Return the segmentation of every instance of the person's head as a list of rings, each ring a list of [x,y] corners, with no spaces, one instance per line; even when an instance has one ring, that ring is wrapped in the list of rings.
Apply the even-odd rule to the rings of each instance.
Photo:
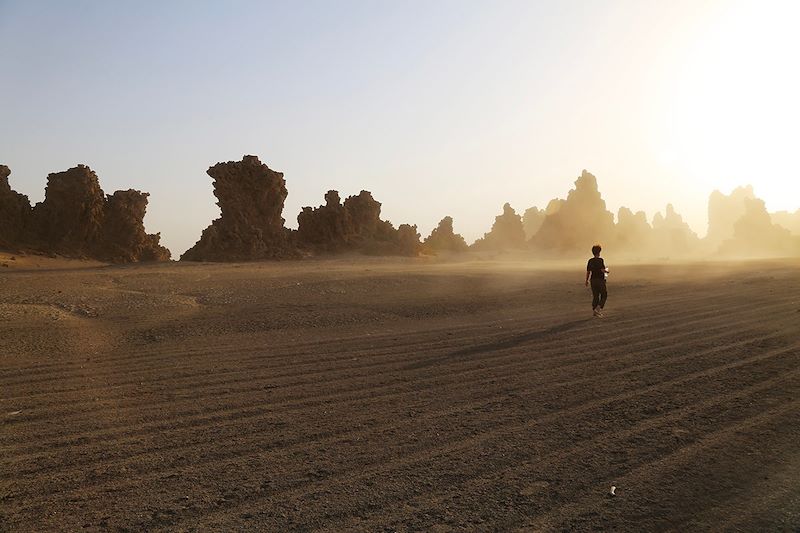
[[[598,257],[600,254],[602,250],[602,247],[598,244],[597,244],[592,247],[592,254],[596,257]]]

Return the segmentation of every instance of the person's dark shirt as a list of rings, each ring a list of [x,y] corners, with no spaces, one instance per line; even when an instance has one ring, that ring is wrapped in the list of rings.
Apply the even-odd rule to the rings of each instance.
[[[591,272],[591,280],[604,280],[605,278],[604,274],[605,267],[603,258],[598,257],[594,257],[588,260],[587,267],[587,272]]]

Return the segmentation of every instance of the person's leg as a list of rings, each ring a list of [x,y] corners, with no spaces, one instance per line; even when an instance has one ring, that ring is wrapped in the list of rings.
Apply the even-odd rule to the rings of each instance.
[[[595,317],[603,317],[602,311],[605,300],[605,280],[591,279],[591,285],[593,296],[593,313]]]
[[[600,309],[603,309],[607,300],[607,289],[605,281],[602,281],[602,286],[600,290],[600,294],[599,305]]]
[[[592,282],[591,284],[591,288],[593,297],[592,304],[592,309],[595,310],[598,306],[600,302],[600,291],[596,283]]]

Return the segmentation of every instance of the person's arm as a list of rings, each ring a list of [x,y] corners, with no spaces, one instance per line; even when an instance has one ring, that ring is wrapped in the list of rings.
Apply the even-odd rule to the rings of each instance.
[[[585,286],[588,286],[589,284],[590,274],[591,276],[591,271],[589,270],[588,269],[586,273]]]

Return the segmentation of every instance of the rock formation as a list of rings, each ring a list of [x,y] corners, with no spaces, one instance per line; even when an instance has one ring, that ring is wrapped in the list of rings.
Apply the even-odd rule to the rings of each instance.
[[[297,237],[300,242],[319,251],[330,252],[337,252],[345,250],[348,246],[349,240],[350,223],[348,219],[348,214],[341,202],[339,194],[336,190],[330,190],[325,195],[326,204],[316,208],[304,207],[298,217],[298,230]]]
[[[63,172],[51,173],[48,177],[44,200],[31,209],[26,197],[11,190],[7,183],[8,167],[0,167],[0,246],[58,254],[70,257],[83,257],[113,262],[130,262],[152,260],[169,260],[170,252],[159,244],[159,234],[149,235],[145,233],[143,222],[148,194],[133,190],[116,192],[106,198],[100,186],[97,175],[87,166],[80,165]]]
[[[485,250],[498,251],[524,248],[526,244],[526,238],[523,226],[522,219],[507,202],[503,207],[503,213],[496,217],[490,232],[486,233],[483,238],[478,239],[473,243],[472,248],[476,250]]]
[[[745,213],[745,202],[749,199],[756,199],[752,186],[748,186],[740,187],[733,190],[730,195],[726,195],[717,190],[713,191],[709,197],[708,212],[708,229],[706,241],[709,246],[715,249],[723,242],[733,237],[734,231],[734,225]]]
[[[659,257],[680,256],[686,256],[697,252],[700,240],[690,227],[676,211],[672,205],[668,204],[664,215],[656,213],[653,220],[652,242],[655,254]]]
[[[357,247],[361,247],[372,241],[385,241],[390,239],[391,234],[394,229],[391,224],[380,219],[381,203],[375,200],[369,191],[362,190],[358,195],[348,197],[344,203],[344,207],[349,225],[349,240]]]
[[[100,233],[105,211],[105,196],[100,186],[97,175],[86,165],[79,165],[66,171],[48,174],[44,201],[35,205],[33,213],[33,224],[35,228],[35,239],[40,243],[42,248],[57,254],[92,257],[100,239]]]
[[[715,190],[709,198],[709,228],[706,240],[710,248],[718,251],[724,255],[735,256],[779,256],[796,254],[800,251],[797,246],[797,241],[791,234],[800,235],[800,209],[794,214],[786,212],[769,214],[763,201],[755,196],[752,186],[734,188],[730,195],[725,195]]]
[[[567,201],[563,199],[557,198],[551,200],[548,204],[544,211],[545,216],[552,215],[558,212],[563,206]]]
[[[164,261],[170,259],[170,251],[159,244],[160,234],[149,235],[145,233],[143,222],[148,201],[149,194],[132,189],[124,191],[117,191],[107,197],[104,209],[104,215],[100,237],[95,256],[111,262],[120,263],[139,261]]]
[[[0,247],[8,248],[17,246],[23,239],[31,216],[31,207],[27,197],[12,190],[8,181],[10,170],[6,165],[0,165]]]
[[[773,213],[771,215],[772,222],[789,230],[793,235],[800,236],[800,209],[799,209],[793,213],[788,211],[781,211]]]
[[[595,176],[583,169],[581,176],[575,182],[575,188],[570,191],[566,200],[554,200],[548,205],[545,218],[539,230],[533,238],[532,243],[537,249],[559,253],[585,253],[594,244],[598,242],[602,243],[612,239],[615,232],[613,214],[606,210],[606,205],[600,194]]]
[[[652,228],[648,222],[645,212],[641,211],[634,213],[629,209],[625,207],[621,207],[618,212],[616,231],[616,237],[614,240],[614,245],[618,252],[633,254],[639,254],[647,252],[652,246],[651,242],[653,237]]]
[[[745,212],[734,224],[734,230],[732,238],[722,243],[719,252],[726,255],[752,257],[753,256],[787,256],[800,254],[800,238],[793,236],[789,230],[773,223],[762,199],[748,197],[745,201]]]
[[[255,156],[245,155],[242,160],[216,164],[208,169],[207,173],[213,180],[214,194],[217,198],[221,213],[220,217],[204,230],[199,241],[181,256],[181,260],[200,261],[240,261],[292,257],[297,254],[290,242],[289,232],[284,226],[282,214],[287,191],[283,174],[270,169]]]
[[[523,227],[526,239],[529,240],[539,231],[544,221],[546,214],[546,210],[540,210],[536,207],[531,207],[526,210],[523,215],[522,220]],[[553,208],[557,211],[557,206]]]
[[[316,253],[358,252],[376,255],[415,255],[419,253],[420,247],[419,235],[415,226],[404,224],[395,229],[391,223],[380,219],[381,203],[376,201],[369,191],[362,190],[358,195],[348,197],[342,205],[338,191],[332,190],[325,194],[325,205],[316,208],[304,207],[298,217],[297,241],[300,247]]]
[[[421,248],[420,235],[418,232],[416,225],[402,224],[397,228],[396,239],[397,244],[396,249],[397,254],[411,257],[416,256],[420,253]]]
[[[453,221],[451,216],[446,216],[440,221],[438,225],[424,241],[423,246],[426,251],[433,253],[449,252],[454,253],[463,252],[468,249],[465,239],[459,234],[454,234]]]

